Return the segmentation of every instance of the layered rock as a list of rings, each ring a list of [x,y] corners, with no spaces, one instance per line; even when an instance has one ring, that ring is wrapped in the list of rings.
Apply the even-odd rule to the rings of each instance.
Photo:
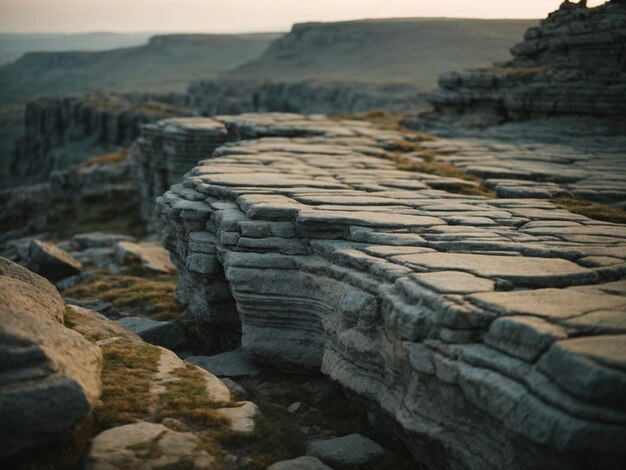
[[[15,152],[11,166],[11,173],[14,178],[22,182],[33,182],[45,180],[52,170],[65,168],[73,164],[79,163],[91,156],[130,145],[139,136],[141,124],[179,115],[192,114],[189,110],[150,101],[146,102],[138,97],[115,95],[92,94],[85,97],[74,96],[55,98],[41,98],[26,104],[24,136],[16,141]]]
[[[187,93],[188,105],[206,116],[255,112],[290,112],[308,114],[316,113],[333,114],[354,114],[379,109],[400,113],[413,111],[424,103],[418,88],[411,84],[403,83],[373,83],[349,81],[267,81],[255,79],[222,79],[191,82]]]
[[[82,420],[86,418],[97,401],[101,391],[100,374],[102,355],[99,347],[63,325],[64,304],[56,289],[44,279],[5,259],[0,257],[0,318],[2,327],[0,333],[0,437],[0,456],[8,456],[67,437]]]
[[[522,42],[512,48],[513,60],[488,68],[481,68],[466,72],[443,74],[439,81],[440,89],[430,94],[429,99],[440,114],[449,117],[467,116],[476,124],[491,124],[503,121],[560,115],[577,115],[616,118],[626,117],[626,63],[623,52],[626,42],[626,4],[614,0],[595,8],[587,8],[565,1],[558,10],[552,13],[536,27],[528,29]]]
[[[285,369],[323,371],[368,409],[368,415],[405,442],[418,461],[431,468],[584,468],[590,465],[618,468],[624,457],[623,441],[626,437],[626,332],[625,323],[626,226],[595,221],[558,209],[547,201],[528,199],[490,199],[441,191],[463,187],[462,181],[398,169],[387,149],[408,136],[360,122],[286,117],[250,116],[226,122],[238,137],[256,139],[222,146],[158,200],[157,209],[165,224],[164,242],[180,272],[178,296],[189,308],[206,340],[216,347],[233,344],[240,328],[242,350],[250,361]],[[289,137],[262,137],[273,130]]]

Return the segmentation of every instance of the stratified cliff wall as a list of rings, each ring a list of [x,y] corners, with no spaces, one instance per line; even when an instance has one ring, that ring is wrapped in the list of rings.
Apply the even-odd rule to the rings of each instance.
[[[522,42],[512,48],[513,59],[506,63],[497,64],[493,67],[441,75],[439,82],[440,88],[428,96],[439,115],[455,117],[462,116],[473,117],[476,124],[491,124],[509,120],[565,115],[595,116],[623,120],[626,116],[626,6],[624,2],[612,1],[595,8],[586,8],[567,2],[541,22],[539,26],[528,29]]]
[[[430,468],[618,468],[623,463],[626,434],[626,330],[622,321],[626,302],[623,277],[626,272],[626,226],[600,222],[556,208],[551,202],[534,199],[493,199],[449,193],[471,184],[465,181],[398,169],[394,160],[397,142],[415,137],[357,121],[340,121],[281,114],[221,117],[231,140],[252,139],[221,146],[156,201],[164,226],[163,241],[179,271],[178,298],[187,305],[210,348],[234,348],[240,336],[242,351],[254,362],[288,370],[321,371],[343,386],[377,424],[405,442],[420,463]],[[202,127],[202,120],[177,119],[162,127],[175,137]],[[206,120],[206,127],[214,132],[216,121]]]
[[[377,109],[383,109],[393,112],[412,112],[425,103],[418,88],[410,84],[324,81],[294,81],[290,82],[237,79],[194,81],[190,86],[187,93],[188,105],[206,116],[222,114],[237,114],[249,112],[290,112],[306,114],[318,113],[329,114],[352,114]]]
[[[192,114],[190,110],[153,101],[146,100],[142,97],[131,98],[118,95],[93,94],[83,97],[40,98],[26,105],[24,135],[16,141],[15,150],[10,169],[14,182],[29,183],[46,180],[51,171],[65,168],[98,154],[128,146],[140,135],[140,128],[142,124],[159,120],[167,117]]]

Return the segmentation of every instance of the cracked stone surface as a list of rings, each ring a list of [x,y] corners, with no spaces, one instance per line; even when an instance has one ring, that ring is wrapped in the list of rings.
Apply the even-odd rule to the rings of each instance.
[[[179,271],[178,297],[189,309],[208,340],[217,341],[219,331],[232,336],[241,331],[241,349],[250,362],[292,370],[321,370],[366,406],[377,425],[403,440],[419,462],[431,468],[582,468],[590,464],[617,468],[623,460],[626,435],[626,327],[626,226],[593,220],[560,209],[542,198],[487,198],[453,193],[447,177],[444,191],[438,188],[439,176],[399,170],[389,149],[405,135],[362,122],[268,114],[220,118],[234,140],[212,152],[157,201],[157,211],[165,228],[162,239]],[[177,132],[185,128],[185,119],[177,120]]]

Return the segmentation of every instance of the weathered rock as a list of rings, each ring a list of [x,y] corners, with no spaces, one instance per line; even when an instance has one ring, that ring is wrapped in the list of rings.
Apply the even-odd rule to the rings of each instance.
[[[11,164],[11,175],[22,182],[33,182],[47,179],[51,171],[65,168],[99,152],[113,151],[132,143],[139,134],[141,124],[175,116],[192,114],[191,110],[174,106],[153,103],[148,112],[141,105],[145,98],[139,97],[90,93],[83,97],[73,96],[50,98],[39,98],[27,104],[25,112],[25,135],[16,141],[16,151]]]
[[[325,440],[313,441],[308,444],[307,455],[317,457],[326,462],[339,464],[354,467],[365,464],[375,458],[385,454],[385,450],[377,443],[359,434],[351,434],[338,438]]]
[[[243,433],[245,434],[253,432],[255,425],[254,418],[259,412],[258,408],[253,402],[240,402],[240,406],[220,408],[216,410],[217,414],[224,417],[230,421],[230,427],[233,432]]]
[[[53,244],[39,240],[34,240],[30,243],[29,254],[30,264],[33,270],[53,282],[55,282],[67,277],[79,274],[82,269],[82,264],[66,252],[57,247]]]
[[[611,1],[595,8],[578,8],[566,1],[537,26],[527,30],[523,41],[512,48],[513,60],[493,67],[443,75],[439,81],[440,89],[430,94],[429,98],[441,115],[458,117],[465,116],[465,120],[484,126],[505,120],[560,115],[580,115],[622,118],[626,115],[626,104],[623,97],[626,92],[626,82],[624,78],[624,58],[619,52],[624,43],[622,33],[626,23],[626,5],[622,2]]]
[[[127,264],[138,260],[145,271],[149,273],[166,274],[170,274],[175,272],[176,268],[171,262],[169,258],[169,254],[162,246],[159,242],[145,242],[135,243],[127,241],[120,241],[115,246],[115,255],[117,262],[121,265]]]
[[[367,409],[376,426],[402,439],[421,464],[431,468],[580,467],[582,454],[599,465],[616,466],[622,461],[625,417],[618,397],[624,375],[614,352],[623,342],[620,318],[624,308],[624,286],[606,281],[623,278],[626,259],[626,228],[568,212],[540,199],[493,199],[435,190],[440,176],[399,170],[387,149],[408,136],[360,122],[330,121],[293,115],[254,115],[223,119],[235,141],[217,149],[157,201],[157,210],[165,227],[163,241],[180,273],[177,294],[213,346],[222,333],[230,338],[239,326],[243,355],[254,363],[298,371],[322,371]],[[599,348],[592,362],[585,347],[568,347],[571,338],[582,335],[597,338],[611,333],[611,350]],[[583,260],[590,256],[610,256],[620,261],[596,269]],[[586,371],[584,377],[561,370],[561,364],[573,364],[571,370]]]
[[[185,336],[183,331],[176,323],[168,321],[157,321],[139,317],[123,317],[117,321],[126,328],[139,336],[146,342],[166,348],[174,350],[180,347],[185,341]]]
[[[251,377],[259,374],[260,370],[246,359],[245,355],[240,351],[232,351],[210,356],[193,356],[186,358],[186,361],[196,365],[210,372],[218,377],[229,377],[233,378],[240,377]]]
[[[55,288],[42,278],[12,263],[0,258],[0,363],[0,456],[12,455],[30,448],[47,444],[67,437],[81,421],[89,415],[101,392],[100,373],[102,357],[100,348],[86,340],[80,334],[63,327],[63,302]]]
[[[215,460],[206,450],[201,449],[201,441],[196,435],[190,432],[178,432],[159,424],[144,422],[139,422],[106,430],[94,438],[87,459],[86,468],[93,470],[104,470],[116,468],[155,468],[168,467],[198,469],[207,469],[214,468]]]
[[[267,470],[328,470],[331,468],[324,464],[320,460],[314,457],[308,456],[304,456],[294,459],[277,462],[269,466]]]

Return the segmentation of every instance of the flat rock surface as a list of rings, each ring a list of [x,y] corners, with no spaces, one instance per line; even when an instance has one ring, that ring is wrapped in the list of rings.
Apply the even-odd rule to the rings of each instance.
[[[176,323],[168,321],[157,321],[140,317],[127,317],[117,320],[120,324],[140,337],[145,341],[149,343],[171,349],[176,349],[184,343],[185,337],[183,330]]]
[[[219,377],[248,377],[257,375],[260,371],[258,368],[249,362],[241,351],[232,351],[210,356],[190,356],[185,360],[200,367]]]
[[[249,365],[234,367],[244,355],[255,363],[292,370],[320,371],[359,397],[399,428],[408,446],[428,467],[439,468],[453,462],[460,467],[479,468],[551,465],[555,467],[572,465],[579,450],[610,466],[624,449],[616,443],[626,438],[622,391],[623,368],[626,256],[626,225],[594,220],[559,208],[546,199],[528,196],[491,198],[464,194],[464,181],[398,168],[397,142],[417,137],[358,121],[325,120],[321,117],[264,114],[219,118],[238,131],[231,142],[218,148],[157,200],[157,211],[165,228],[163,241],[180,271],[178,293],[209,339],[241,330],[242,353],[190,360],[220,376],[250,375]],[[472,150],[472,143],[415,142],[448,156]],[[564,172],[558,184],[575,180]],[[508,451],[496,454],[493,445]],[[442,449],[423,442],[436,442]]]
[[[358,466],[366,463],[374,458],[384,455],[385,451],[379,444],[359,434],[352,434],[342,437],[325,440],[313,441],[308,444],[307,454],[319,458],[324,461],[332,463],[333,462],[343,465],[350,466]]]

